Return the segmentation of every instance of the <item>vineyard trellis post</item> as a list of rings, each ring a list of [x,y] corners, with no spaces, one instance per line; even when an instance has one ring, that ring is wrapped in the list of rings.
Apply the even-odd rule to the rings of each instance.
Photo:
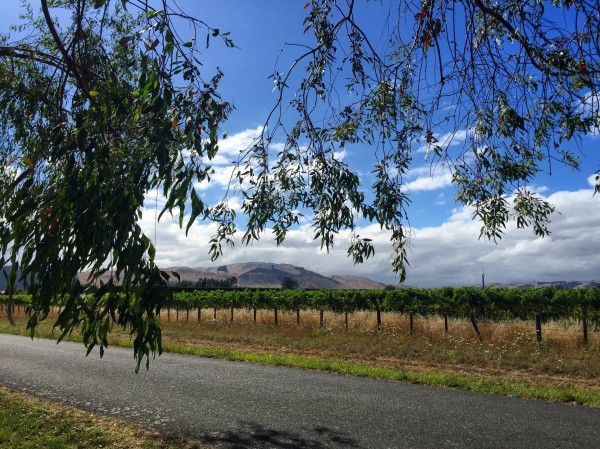
[[[588,309],[584,308],[582,316],[583,334],[583,341],[586,346],[588,343],[588,327],[587,314],[587,310]]]
[[[480,341],[483,341],[483,338],[478,326],[476,319],[474,314],[470,314],[470,321],[475,331],[477,336]]]

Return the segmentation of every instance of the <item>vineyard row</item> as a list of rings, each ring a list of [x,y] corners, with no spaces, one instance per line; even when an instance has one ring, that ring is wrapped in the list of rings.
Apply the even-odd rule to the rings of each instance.
[[[540,316],[544,320],[556,319],[585,318],[600,323],[600,288],[586,289],[562,290],[547,287],[543,288],[523,289],[494,288],[482,289],[471,287],[431,289],[359,290],[290,290],[242,289],[220,290],[197,290],[174,293],[171,299],[164,299],[163,308],[186,309],[199,308],[232,309],[277,309],[285,311],[306,310],[319,310],[335,312],[379,311],[426,316],[447,316],[453,318],[474,318],[494,320],[530,319]],[[30,295],[14,295],[15,304],[28,305],[31,301]],[[0,296],[0,304],[6,301],[8,296]]]

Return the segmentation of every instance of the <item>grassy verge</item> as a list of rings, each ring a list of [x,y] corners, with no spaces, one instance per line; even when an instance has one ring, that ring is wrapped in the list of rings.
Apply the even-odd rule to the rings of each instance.
[[[178,322],[163,322],[163,346],[165,351],[198,356],[307,369],[451,388],[516,397],[600,407],[600,380],[597,374],[598,344],[582,348],[571,335],[562,343],[556,336],[554,344],[551,338],[543,350],[536,347],[522,329],[511,331],[518,337],[507,343],[507,331],[495,338],[488,329],[485,344],[468,337],[468,326],[463,332],[455,322],[452,336],[442,337],[436,328],[429,331],[423,327],[421,337],[412,337],[393,329],[375,334],[365,326],[350,333],[333,330],[317,330],[309,327],[236,324],[207,321],[201,324]],[[114,332],[110,345],[129,347],[131,342],[126,335]],[[0,321],[0,332],[25,333],[25,317],[12,329]],[[38,329],[39,337],[53,338],[50,323],[42,323]]]
[[[175,438],[170,438],[139,426],[108,418],[87,413],[73,408],[32,397],[0,387],[0,449],[98,449],[102,448],[125,449],[136,448],[161,449],[174,449],[179,448],[198,449],[202,446]]]
[[[248,352],[226,349],[196,347],[182,344],[165,343],[164,351],[198,356],[297,368],[380,379],[405,382],[416,384],[454,388],[462,390],[557,402],[574,403],[600,407],[600,393],[588,391],[571,385],[566,385],[559,387],[547,386],[480,376],[475,376],[464,373],[432,372],[424,372],[394,369],[371,365],[332,359],[323,359],[303,356]],[[112,344],[128,347],[130,342],[120,339],[115,339]]]

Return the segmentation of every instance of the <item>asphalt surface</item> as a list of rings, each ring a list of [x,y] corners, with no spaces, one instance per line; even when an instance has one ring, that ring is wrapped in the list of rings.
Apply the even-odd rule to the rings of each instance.
[[[164,354],[152,362],[149,370],[135,374],[132,351],[110,347],[101,360],[96,352],[86,357],[83,345],[64,342],[57,345],[54,341],[5,335],[0,335],[0,384],[87,410],[125,419],[159,430],[228,448],[265,447],[288,448],[319,448],[334,447],[357,448],[600,448],[600,409],[561,404],[555,404],[332,374],[168,354]]]

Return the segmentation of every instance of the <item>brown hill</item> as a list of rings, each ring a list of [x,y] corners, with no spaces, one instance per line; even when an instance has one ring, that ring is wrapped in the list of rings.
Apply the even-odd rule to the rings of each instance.
[[[296,280],[300,288],[311,289],[366,289],[383,288],[386,284],[380,283],[364,277],[356,276],[334,276],[328,277],[307,269],[289,264],[278,264],[259,262],[250,262],[246,263],[239,263],[214,267],[196,267],[176,266],[164,268],[165,272],[175,272],[179,274],[181,280],[195,282],[203,278],[224,280],[233,277],[237,278],[237,287],[260,288],[279,288],[286,277]],[[88,272],[78,274],[80,281],[84,282],[88,276]],[[100,279],[106,283],[110,278],[110,273],[105,273]],[[176,278],[172,277],[170,282],[177,282]]]
[[[200,267],[196,268],[184,267],[171,267],[164,270],[169,271],[176,271],[180,276],[182,280],[196,281],[201,278],[226,279],[230,277],[237,277],[239,287],[246,287],[279,288],[286,276],[299,282],[299,288],[314,289],[320,288],[325,289],[363,289],[384,288],[384,284],[360,276],[334,276],[328,277],[307,269],[289,264],[278,264],[259,262],[248,262],[212,267]]]

